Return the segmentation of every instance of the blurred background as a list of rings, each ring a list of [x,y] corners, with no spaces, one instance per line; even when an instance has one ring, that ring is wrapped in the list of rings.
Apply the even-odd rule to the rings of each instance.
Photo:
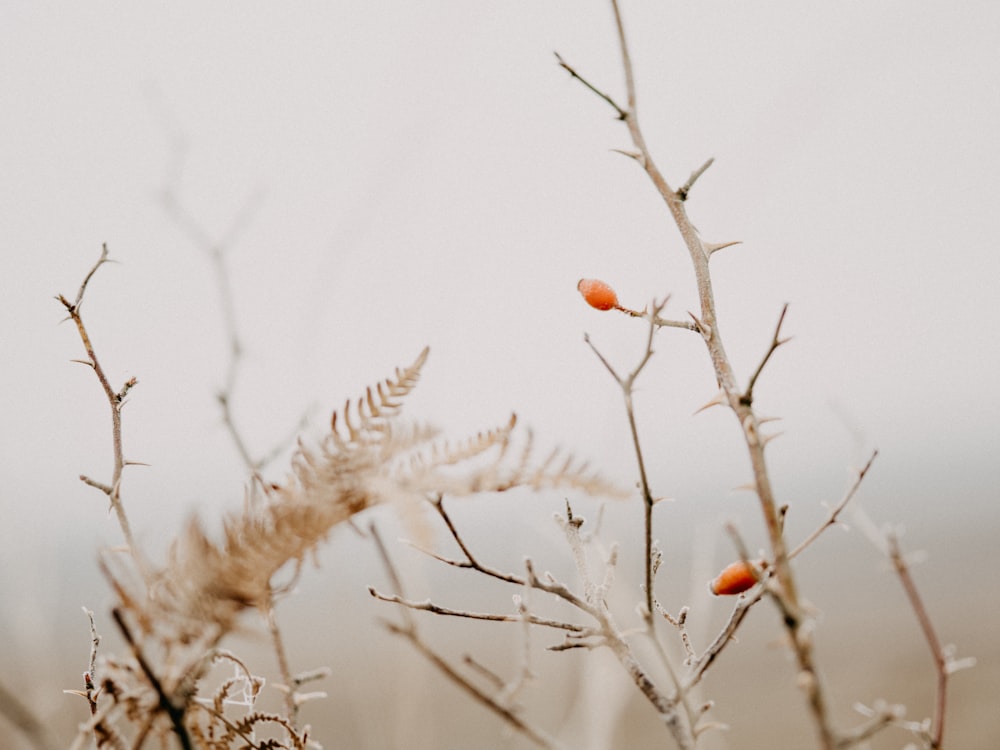
[[[115,261],[93,278],[83,312],[112,384],[139,378],[123,414],[125,457],[150,464],[127,469],[122,493],[139,541],[157,558],[190,513],[212,521],[241,502],[245,473],[215,402],[229,365],[225,315],[207,249],[224,248],[244,356],[232,400],[237,424],[256,456],[286,444],[304,416],[316,437],[333,409],[431,346],[431,357],[406,412],[457,437],[503,423],[514,410],[544,450],[560,445],[629,487],[636,472],[619,389],[582,340],[584,332],[621,372],[638,362],[646,333],[642,322],[588,308],[575,290],[579,277],[604,278],[633,309],[670,294],[670,318],[698,309],[690,261],[661,201],[636,164],[612,150],[631,146],[610,108],[557,67],[554,51],[620,101],[625,93],[611,10],[606,2],[366,3],[5,3],[0,10],[0,347],[0,511],[0,682],[45,721],[56,747],[70,743],[87,705],[62,690],[81,689],[90,646],[84,606],[94,609],[109,653],[122,649],[108,611],[112,598],[97,568],[97,549],[122,541],[103,495],[78,481],[80,473],[107,481],[112,463],[109,411],[93,373],[72,362],[84,352],[55,295],[73,296],[106,242]],[[997,643],[998,402],[989,385],[998,369],[995,222],[1000,164],[996,50],[1000,8],[989,1],[915,11],[905,3],[779,3],[625,3],[643,126],[653,154],[675,188],[709,157],[716,158],[687,201],[690,215],[708,241],[743,240],[712,259],[722,336],[744,383],[766,350],[783,302],[791,343],[776,353],[756,388],[760,412],[784,418],[768,456],[792,541],[804,538],[841,496],[874,447],[881,453],[856,500],[877,527],[889,524],[920,559],[912,570],[942,639],[978,665],[952,678],[945,740],[953,748],[1000,744]],[[371,542],[346,529],[337,532],[281,610],[294,668],[332,667],[326,698],[303,708],[316,738],[329,748],[526,746],[378,624],[399,614],[368,597],[366,585],[390,588]],[[703,648],[725,620],[730,602],[709,601],[705,584],[735,553],[722,525],[732,520],[753,550],[765,540],[752,495],[734,490],[751,476],[733,416],[718,409],[691,416],[715,391],[703,344],[687,331],[661,330],[635,401],[654,492],[673,500],[656,508],[656,534],[666,556],[657,594],[673,613],[690,604],[692,638]],[[816,609],[818,653],[839,727],[860,722],[854,703],[902,702],[916,721],[933,711],[932,660],[898,582],[850,514],[798,560],[802,591]],[[711,716],[733,728],[706,736],[704,748],[809,747],[813,737],[773,607],[763,602],[707,678],[702,697],[717,701]],[[662,727],[606,653],[546,653],[556,637],[537,631],[530,715],[574,747],[668,747]],[[469,543],[495,566],[520,571],[525,555],[573,583],[572,560],[552,519],[567,498],[557,493],[487,497],[451,504]],[[512,593],[409,551],[390,508],[370,514],[383,530],[412,596],[477,610],[509,611]],[[423,632],[453,660],[470,651],[501,672],[521,653],[518,627],[427,619]],[[615,592],[623,624],[635,624],[641,559],[639,496],[606,508],[602,538],[623,548]],[[258,623],[248,620],[246,637],[231,644],[273,681],[276,673]],[[600,502],[572,496],[575,509],[593,522]],[[891,729],[873,747],[902,747],[909,736]],[[17,731],[0,717],[11,747],[21,747]],[[287,449],[268,474],[281,480]],[[434,540],[451,555],[443,529]]]

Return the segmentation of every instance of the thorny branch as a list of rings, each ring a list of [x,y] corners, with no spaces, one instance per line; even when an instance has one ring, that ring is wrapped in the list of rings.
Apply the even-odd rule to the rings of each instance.
[[[700,656],[689,661],[690,670],[685,682],[685,692],[697,684],[709,666],[732,639],[750,609],[767,593],[761,584],[739,597],[729,619],[712,643]],[[859,471],[844,496],[831,509],[826,519],[788,554],[790,559],[799,555],[815,542],[825,530],[837,523],[839,516],[856,494],[862,482],[870,470],[878,454],[877,449]],[[745,561],[749,556],[745,546],[736,535],[736,543],[741,556]],[[768,562],[767,569],[772,566]]]
[[[561,748],[560,743],[541,729],[529,723],[514,709],[507,705],[499,698],[491,695],[462,674],[435,651],[421,636],[410,608],[403,606],[403,625],[386,621],[385,626],[393,633],[404,637],[445,676],[502,719],[514,729],[542,748],[551,749]],[[369,529],[392,585],[395,591],[404,592],[401,580],[376,528],[373,523]],[[373,595],[378,596],[374,590],[370,589]],[[399,602],[404,601],[400,595]]]
[[[87,355],[87,360],[74,360],[90,367],[98,379],[110,407],[112,420],[113,471],[110,484],[106,484],[81,475],[81,481],[104,492],[108,497],[130,554],[144,578],[148,576],[147,566],[135,542],[125,508],[121,498],[121,485],[123,470],[127,463],[123,454],[121,413],[127,394],[138,382],[135,377],[129,378],[118,391],[111,385],[98,358],[82,316],[82,306],[87,286],[98,269],[110,260],[106,243],[98,260],[86,275],[72,303],[61,294],[57,297],[74,323]]]
[[[826,700],[814,660],[812,642],[799,599],[783,533],[781,514],[773,493],[764,453],[766,439],[760,432],[761,423],[752,407],[752,395],[740,389],[734,371],[724,347],[718,325],[709,260],[715,251],[730,243],[716,244],[705,242],[687,216],[685,206],[688,190],[682,194],[672,189],[652,158],[637,118],[636,93],[632,63],[618,0],[612,1],[625,81],[627,104],[624,108],[587,81],[560,58],[560,65],[612,106],[628,129],[635,151],[628,154],[644,168],[671,214],[688,250],[695,273],[701,312],[694,320],[705,343],[724,399],[738,419],[750,457],[755,489],[767,530],[777,585],[771,592],[782,614],[798,664],[801,685],[805,687],[822,749],[833,750],[836,736],[830,724]]]
[[[594,620],[595,626],[581,626],[563,621],[556,621],[522,612],[521,617],[506,615],[483,614],[449,609],[427,602],[414,602],[401,595],[388,596],[371,589],[372,596],[403,606],[408,623],[412,623],[412,611],[422,610],[442,615],[501,621],[527,620],[532,623],[565,632],[564,642],[547,648],[554,651],[582,648],[608,647],[639,689],[660,715],[662,720],[680,748],[687,750],[694,747],[691,713],[680,691],[673,695],[666,694],[658,687],[636,657],[624,634],[615,621],[606,601],[617,557],[616,551],[613,547],[605,561],[603,581],[596,583],[586,562],[580,528],[585,521],[574,513],[567,502],[566,517],[558,517],[573,552],[585,593],[581,596],[550,574],[539,575],[530,559],[525,560],[526,576],[517,576],[499,571],[483,564],[472,554],[445,510],[442,497],[437,497],[432,503],[444,521],[453,539],[466,556],[466,560],[454,560],[429,551],[425,554],[454,567],[470,569],[505,582],[547,593],[559,598]],[[401,590],[399,583],[394,583],[397,591]],[[677,709],[683,705],[683,713]],[[404,635],[411,636],[397,628]]]

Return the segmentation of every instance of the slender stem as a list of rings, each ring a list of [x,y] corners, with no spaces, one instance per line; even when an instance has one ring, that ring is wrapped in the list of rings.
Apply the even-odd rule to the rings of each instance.
[[[759,377],[770,358],[776,350],[789,340],[780,338],[780,331],[788,309],[788,305],[786,303],[782,308],[770,346],[757,368],[749,380],[748,385],[743,395],[742,400],[748,405],[752,405],[753,399],[753,390]]]
[[[901,552],[897,537],[893,534],[887,534],[886,538],[891,560],[920,626],[932,655],[937,675],[937,682],[935,706],[931,724],[931,750],[940,750],[942,745],[947,695],[948,667],[947,658],[912,576]]]
[[[824,522],[819,526],[793,550],[788,555],[789,559],[796,557],[809,546],[829,527],[836,523],[840,514],[857,492],[864,478],[872,466],[879,452],[875,449],[865,465],[858,473],[857,477],[843,497],[831,510]]]
[[[586,342],[619,385],[622,391],[634,450],[637,460],[644,507],[645,594],[646,598],[644,617],[648,626],[652,627],[654,607],[653,582],[653,551],[652,514],[655,501],[649,483],[638,432],[633,401],[633,391],[635,381],[653,355],[652,341],[657,327],[656,322],[668,300],[658,304],[654,302],[652,312],[648,314],[649,326],[645,350],[640,362],[627,377],[622,378],[586,336]]]
[[[521,615],[473,612],[466,610],[458,610],[438,605],[428,600],[420,601],[413,601],[398,595],[383,594],[370,585],[368,589],[370,595],[379,600],[400,605],[407,608],[418,611],[424,611],[443,616],[455,617],[494,622],[519,622],[526,621],[532,624],[588,635],[593,634],[593,629],[573,623],[566,622],[539,617],[529,613]]]
[[[284,643],[278,623],[273,600],[273,591],[265,614],[269,632],[277,661],[281,678],[288,689],[284,698],[286,714],[288,719],[292,726],[297,728],[298,710],[298,704],[296,700],[296,693],[297,685],[292,676]]]
[[[695,183],[714,162],[714,157],[708,159],[708,160],[692,173],[686,183],[677,190],[677,194],[681,201],[686,200]]]
[[[577,73],[572,67],[568,65],[557,52],[555,55],[560,66],[569,72],[572,77],[578,80],[587,88],[605,101],[618,112],[619,119],[624,120],[627,116],[627,112],[623,109],[608,95],[595,87]]]
[[[126,642],[132,651],[141,669],[158,697],[159,708],[167,714],[172,724],[180,742],[182,750],[193,750],[192,742],[184,722],[186,710],[186,704],[180,706],[176,705],[167,693],[145,658],[141,649],[134,639],[130,629],[126,623],[122,611],[117,607],[112,610],[112,614]]]
[[[102,490],[108,497],[130,554],[144,578],[148,578],[146,565],[135,543],[126,511],[121,498],[121,482],[125,462],[122,444],[121,412],[127,392],[139,382],[132,377],[117,392],[111,385],[98,358],[82,316],[81,310],[87,286],[96,272],[104,264],[110,261],[106,243],[98,260],[86,275],[72,303],[60,294],[57,298],[67,311],[76,328],[87,355],[87,360],[80,360],[93,370],[99,382],[111,410],[113,466],[111,484],[105,484],[84,476],[79,477],[84,483]]]
[[[414,615],[410,608],[403,607],[402,612],[404,623],[400,624],[386,622],[385,626],[393,633],[404,637],[443,674],[464,690],[477,701],[481,703],[538,746],[544,748],[557,748],[562,747],[557,741],[542,730],[526,722],[509,707],[503,704],[476,685],[458,671],[425,642],[419,633]],[[392,585],[402,598],[404,591],[401,579],[374,524],[368,528]]]

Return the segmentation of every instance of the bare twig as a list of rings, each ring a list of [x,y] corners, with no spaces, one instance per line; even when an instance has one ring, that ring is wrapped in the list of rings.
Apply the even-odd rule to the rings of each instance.
[[[158,697],[159,707],[169,718],[183,750],[193,750],[192,742],[185,723],[185,717],[187,706],[186,701],[178,705],[166,691],[146,659],[139,645],[135,640],[121,610],[117,607],[112,610],[112,615],[116,622],[123,637],[130,648],[143,673]]]
[[[520,616],[521,625],[521,648],[520,667],[517,671],[515,677],[504,686],[497,700],[506,705],[516,705],[517,697],[534,677],[531,667],[531,627],[533,623],[525,598],[531,590],[525,586],[524,595],[515,595],[513,600]]]
[[[445,510],[443,496],[440,495],[432,501],[432,505],[441,517],[448,529],[450,534],[466,557],[466,561],[460,561],[449,559],[432,552],[422,551],[440,561],[455,567],[472,569],[493,578],[520,586],[524,586],[527,582],[524,578],[509,574],[481,564],[472,553],[463,540],[449,515]]]
[[[684,684],[685,692],[694,687],[701,679],[705,672],[732,639],[752,607],[763,598],[766,592],[763,586],[752,590],[746,594],[740,596],[727,622],[708,648],[698,657],[690,660],[690,670]],[[813,543],[825,530],[836,523],[840,514],[854,496],[877,456],[876,450],[861,470],[844,496],[831,510],[826,520],[789,554],[789,558],[795,557]],[[734,528],[730,528],[730,533],[733,537],[739,553],[744,561],[748,560],[750,554]],[[840,747],[845,735],[836,740]]]
[[[742,402],[749,406],[753,404],[753,390],[759,377],[770,358],[777,349],[782,345],[788,342],[790,338],[781,338],[780,333],[788,308],[786,303],[782,308],[771,343],[765,355],[750,379],[748,385],[741,398]]]
[[[669,612],[658,600],[654,599],[654,605],[658,613],[670,624],[677,629],[680,638],[686,655],[685,664],[690,665],[696,659],[697,655],[693,647],[690,635],[687,630],[686,622],[689,611],[688,606],[682,607],[680,611],[676,617]]]
[[[701,679],[707,670],[732,640],[749,611],[764,595],[764,588],[760,588],[750,595],[740,595],[726,623],[713,641],[700,656],[693,660],[690,664],[688,673],[684,681],[684,692],[689,692]]]
[[[439,615],[495,622],[519,622],[527,618],[529,623],[577,633],[594,634],[594,630],[578,624],[544,618],[533,615],[481,613],[444,607],[427,600],[421,601],[413,601],[397,595],[382,594],[374,586],[369,586],[368,591],[374,597],[382,601],[398,604],[409,609],[428,612]]]
[[[251,223],[259,208],[263,195],[259,188],[251,192],[219,238],[215,239],[199,219],[185,206],[180,193],[179,177],[184,158],[184,138],[175,134],[172,158],[174,166],[167,171],[161,191],[161,205],[172,221],[209,260],[217,290],[229,356],[223,383],[216,395],[225,428],[235,449],[258,488],[268,487],[261,474],[262,469],[275,459],[301,429],[306,421],[303,417],[290,437],[275,446],[264,455],[255,457],[237,423],[233,403],[244,354],[244,347],[240,333],[229,260],[239,237]],[[298,705],[293,678],[274,607],[274,594],[272,590],[271,603],[264,612],[282,682],[290,687],[285,696],[285,706],[289,721],[295,726],[297,721]]]
[[[686,183],[677,190],[677,195],[680,200],[686,201],[695,183],[714,162],[714,157],[710,158],[701,166],[692,173]]]
[[[454,560],[427,551],[433,557],[452,566],[471,569],[493,578],[524,587],[552,594],[594,619],[596,627],[567,627],[568,623],[543,619],[522,610],[520,618],[509,615],[488,615],[447,609],[428,602],[413,602],[402,595],[391,596],[372,591],[374,596],[402,605],[408,623],[404,626],[392,626],[395,632],[405,635],[423,651],[429,648],[419,640],[412,615],[412,610],[424,610],[447,615],[499,621],[527,620],[531,624],[537,624],[564,630],[567,637],[562,644],[548,648],[554,651],[605,646],[609,648],[646,698],[651,702],[681,750],[693,748],[694,742],[690,724],[677,709],[679,699],[660,690],[636,658],[624,635],[615,622],[605,600],[606,588],[610,586],[615,557],[614,549],[608,554],[602,583],[596,585],[592,580],[582,552],[583,539],[580,530],[583,520],[568,507],[562,526],[575,555],[586,593],[581,597],[548,573],[539,577],[531,560],[525,559],[526,577],[516,576],[493,569],[479,562],[471,552],[445,510],[442,499],[438,497],[433,503],[466,559]],[[398,583],[393,583],[397,590],[402,589]],[[433,659],[441,659],[434,653]]]
[[[652,515],[655,499],[649,484],[637,428],[633,400],[634,383],[650,359],[653,353],[652,343],[658,319],[669,299],[665,299],[662,303],[652,302],[652,312],[648,313],[649,327],[645,351],[637,366],[625,377],[619,376],[611,364],[585,335],[585,341],[619,385],[622,391],[635,455],[637,459],[641,491],[644,503],[644,582],[645,602],[643,614],[647,629],[666,672],[671,680],[688,716],[687,731],[676,718],[676,699],[672,699],[669,711],[664,715],[678,743],[682,748],[689,739],[687,733],[695,721],[679,679],[674,668],[656,636],[653,615],[656,605],[653,587],[658,556],[654,552],[652,526]],[[658,709],[662,708],[658,701],[659,691],[646,694]],[[631,662],[619,655],[627,671],[632,669]],[[634,673],[630,672],[641,690],[645,685]],[[616,651],[617,644],[613,644],[611,650]]]
[[[419,633],[411,608],[405,607],[401,610],[405,621],[402,625],[386,621],[385,626],[393,633],[404,637],[442,673],[476,700],[506,722],[511,727],[542,748],[557,748],[561,747],[557,740],[542,730],[527,722],[508,706],[473,683],[429,646]],[[404,590],[400,578],[376,527],[373,523],[369,529],[392,585],[402,595]]]
[[[829,527],[836,524],[841,513],[855,495],[865,477],[872,466],[878,454],[878,450],[874,450],[864,467],[858,472],[855,480],[843,497],[830,511],[823,523],[817,528],[793,550],[788,555],[789,559],[794,558],[809,546]]]
[[[943,648],[899,546],[898,538],[894,533],[890,532],[885,535],[890,559],[901,583],[919,624],[932,656],[937,677],[936,694],[930,732],[930,746],[932,750],[939,750],[942,746],[947,697],[947,685],[949,673],[949,662],[947,654]]]
[[[651,313],[647,316],[650,322],[644,353],[636,367],[625,377],[619,376],[613,367],[590,340],[589,336],[585,336],[585,341],[619,385],[622,391],[635,455],[637,459],[641,490],[644,502],[645,586],[646,605],[644,617],[648,625],[652,627],[653,605],[653,558],[652,513],[655,500],[649,485],[635,417],[633,401],[633,390],[635,381],[653,355],[653,339],[656,329],[655,320],[667,304],[668,298],[661,303],[653,303]]]
[[[555,54],[558,64],[574,78],[591,91],[610,105],[618,114],[619,119],[625,120],[629,114],[621,107],[607,94],[593,85],[583,77],[557,53]]]
[[[213,240],[210,233],[181,202],[176,186],[168,185],[162,189],[162,205],[174,224],[184,232],[192,243],[207,256],[211,266],[220,302],[229,356],[223,383],[217,395],[224,424],[237,451],[248,469],[256,476],[262,466],[260,460],[254,458],[235,422],[232,406],[244,350],[239,331],[234,296],[228,264],[228,256],[239,234],[248,226],[260,203],[261,195],[260,190],[252,192],[234,218],[220,240]]]
[[[91,646],[88,670],[84,675],[84,679],[86,692],[86,697],[90,706],[91,714],[93,717],[97,712],[97,688],[94,682],[96,675],[98,650],[101,642],[101,638],[96,629],[93,611],[84,608],[84,611],[88,618],[90,627],[91,641]]]
[[[146,564],[135,542],[125,508],[121,498],[121,487],[122,475],[125,464],[122,443],[121,413],[127,392],[138,383],[135,377],[131,378],[117,391],[111,385],[98,358],[81,314],[81,310],[87,286],[97,270],[110,260],[106,243],[98,260],[86,275],[73,302],[60,294],[57,298],[67,311],[77,330],[88,358],[83,362],[91,367],[98,379],[110,407],[112,420],[112,436],[113,466],[111,484],[105,484],[81,475],[81,481],[102,491],[109,499],[130,554],[144,578],[148,577]]]
[[[840,732],[837,743],[837,749],[849,748],[859,744],[872,737],[885,728],[899,722],[902,718],[904,713],[902,707],[880,703],[874,710],[864,709],[869,716],[869,720],[847,732]]]
[[[217,396],[224,425],[237,452],[255,480],[262,483],[260,472],[290,441],[283,442],[262,456],[255,457],[236,421],[233,405],[245,348],[240,333],[229,263],[232,252],[240,236],[250,225],[259,208],[263,198],[263,191],[259,188],[251,191],[224,231],[216,238],[183,202],[180,192],[180,173],[184,161],[186,140],[181,133],[173,133],[171,163],[168,167],[160,193],[161,205],[169,218],[197,249],[205,254],[211,266],[222,314],[224,332],[229,356],[223,381]]]
[[[532,587],[558,596],[594,617],[600,628],[599,638],[595,641],[581,641],[569,635],[563,646],[552,650],[563,650],[580,647],[591,648],[603,645],[610,649],[637,687],[652,705],[681,750],[689,750],[695,746],[690,725],[684,722],[677,708],[680,697],[667,695],[658,688],[636,657],[603,600],[591,603],[577,596],[564,585],[548,574],[543,580],[537,575],[531,560],[525,560],[528,579]],[[564,528],[568,534],[575,528],[570,524],[565,524]]]
[[[681,321],[661,318],[659,315],[653,315],[651,320],[654,325],[658,327],[674,327],[697,332],[698,328],[696,324],[690,321]],[[619,305],[616,309],[619,311],[632,317],[648,319],[651,318],[648,310],[637,311]]]

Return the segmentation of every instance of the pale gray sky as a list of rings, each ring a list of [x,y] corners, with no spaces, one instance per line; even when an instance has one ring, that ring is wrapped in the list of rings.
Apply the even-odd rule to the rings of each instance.
[[[628,484],[634,465],[616,387],[583,343],[583,331],[623,370],[635,363],[645,335],[640,322],[586,308],[574,288],[580,276],[604,278],[633,308],[669,293],[676,318],[697,305],[692,276],[681,242],[642,171],[611,149],[628,146],[627,134],[608,107],[557,68],[554,50],[615,97],[624,92],[608,3],[565,1],[540,3],[6,3],[0,12],[0,329],[1,509],[0,591],[20,591],[13,568],[40,556],[31,576],[58,576],[54,546],[118,541],[99,495],[76,478],[111,471],[107,410],[92,374],[68,361],[82,353],[53,296],[73,293],[105,241],[120,264],[99,271],[85,307],[96,345],[114,381],[140,378],[125,412],[127,456],[153,465],[128,472],[126,497],[141,537],[164,541],[186,512],[239,501],[242,475],[212,401],[226,362],[219,305],[207,260],[166,217],[157,196],[170,179],[203,226],[220,238],[251,195],[256,206],[231,250],[232,279],[247,356],[234,407],[253,446],[263,452],[309,409],[314,422],[430,345],[433,352],[409,413],[459,435],[498,424],[514,409],[546,445],[564,445]],[[744,379],[766,347],[782,303],[791,303],[785,328],[795,341],[776,355],[758,387],[760,409],[784,417],[786,433],[771,453],[777,483],[794,505],[790,522],[808,527],[844,489],[847,469],[876,444],[883,452],[863,496],[876,519],[902,522],[923,546],[943,527],[953,533],[996,522],[998,402],[990,386],[999,367],[995,212],[1000,199],[1000,105],[997,57],[1000,7],[990,2],[915,6],[907,2],[627,3],[642,122],[659,164],[676,186],[710,155],[717,158],[688,201],[690,214],[708,240],[744,240],[713,260],[723,335]],[[664,330],[637,399],[657,492],[677,498],[679,511],[712,525],[728,515],[744,517],[754,537],[753,507],[729,490],[748,478],[735,427],[728,414],[689,415],[714,394],[706,355],[694,336]],[[75,617],[78,605],[41,598],[28,618]]]

